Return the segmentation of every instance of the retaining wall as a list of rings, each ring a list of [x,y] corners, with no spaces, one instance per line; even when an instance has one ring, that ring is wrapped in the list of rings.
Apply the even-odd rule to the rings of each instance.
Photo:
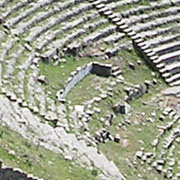
[[[66,82],[63,89],[59,91],[58,90],[57,97],[59,101],[60,101],[64,100],[71,89],[90,73],[95,74],[97,75],[106,77],[111,76],[111,70],[112,66],[108,64],[102,64],[97,62],[93,62],[88,64],[83,67],[78,67],[75,72],[74,70],[71,74],[71,75]]]

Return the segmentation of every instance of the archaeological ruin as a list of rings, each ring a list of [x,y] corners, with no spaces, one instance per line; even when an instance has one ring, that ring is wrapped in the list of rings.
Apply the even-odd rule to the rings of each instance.
[[[180,174],[180,0],[46,0],[0,0],[0,180],[82,180],[86,179],[92,180],[180,180]]]

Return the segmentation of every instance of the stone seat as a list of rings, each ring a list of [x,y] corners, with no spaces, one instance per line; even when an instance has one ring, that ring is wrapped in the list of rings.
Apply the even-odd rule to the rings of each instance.
[[[164,72],[169,72],[170,74],[171,75],[179,73],[180,69],[180,62],[173,62],[175,63],[167,64],[165,67]]]
[[[123,33],[117,33],[119,34],[114,34],[110,35],[107,37],[103,38],[103,41],[106,43],[114,43],[118,41],[120,39],[125,37],[125,34]]]
[[[117,43],[119,44],[111,48],[108,48],[105,52],[106,55],[107,53],[108,57],[111,57],[115,55],[121,50],[131,50],[133,48],[132,43],[133,42],[129,41],[128,42],[121,44]]]
[[[180,80],[177,80],[171,83],[170,82],[170,86],[179,86],[180,84]]]
[[[180,19],[180,15],[173,15],[175,16],[171,16],[160,18],[156,18],[156,20],[154,20],[144,23],[139,23],[133,26],[134,30],[137,32],[146,31],[151,29],[156,28],[165,24],[178,22]]]
[[[41,50],[43,48],[47,45],[51,43],[52,41],[56,39],[56,37],[65,32],[69,30],[74,29],[79,25],[84,24],[82,23],[86,23],[90,20],[94,18],[94,20],[97,16],[98,18],[98,14],[93,11],[93,12],[89,14],[86,16],[84,16],[80,18],[76,19],[73,21],[67,22],[66,25],[59,29],[55,31],[50,31],[48,35],[44,36],[43,34],[43,37],[38,39],[36,43],[35,44],[37,50]],[[96,21],[93,23],[91,23],[93,27],[96,27],[97,26],[97,22]],[[104,19],[103,20],[104,23],[108,21]]]
[[[155,48],[154,47],[154,51],[158,53],[160,55],[166,54],[166,53],[178,50],[180,49],[180,41],[176,41],[171,43],[165,44],[164,44]]]
[[[28,9],[27,10],[23,12],[19,15],[13,18],[9,19],[4,23],[4,27],[8,28],[9,29],[13,26],[15,25],[24,19],[31,15],[35,12],[39,10],[40,8],[45,6],[51,3],[53,3],[54,0],[46,0],[44,1],[42,3],[42,1],[38,3],[35,4],[32,8]]]
[[[71,1],[66,2],[62,3],[58,3],[53,6],[56,6],[56,8],[51,9],[47,11],[43,11],[38,13],[39,14],[35,14],[33,18],[32,18],[28,21],[24,23],[25,22],[19,23],[19,24],[15,32],[18,32],[15,34],[19,34],[18,35],[25,32],[30,29],[34,26],[43,21],[43,20],[47,20],[47,19],[52,17],[53,19],[53,15],[56,14],[61,13],[62,11],[63,9],[63,11],[68,9],[69,8],[70,8],[75,4],[81,3],[83,1],[81,0],[76,1],[78,0],[75,1],[75,2],[71,0]]]
[[[76,40],[75,40],[67,46],[70,47],[72,48],[70,49],[75,49],[73,48],[78,49],[80,47],[86,47],[99,40],[102,39],[103,42],[103,38],[107,37],[111,34],[116,31],[116,26],[112,25],[108,27],[105,27],[105,28],[101,30],[101,29],[97,31],[95,31],[92,33],[82,38],[81,38],[80,42]],[[89,29],[89,27],[87,27],[87,32]],[[78,43],[78,47],[77,45]]]
[[[110,12],[108,8],[104,6],[103,8],[100,9],[99,11],[100,13],[104,13],[109,11]],[[111,13],[110,13],[111,14]]]
[[[176,75],[170,76],[170,77],[166,79],[166,82],[170,83],[170,85],[176,84],[180,82],[180,73],[178,74],[174,74]]]
[[[112,15],[112,11],[108,10],[109,11],[105,11],[104,14],[105,16],[109,16]]]
[[[49,30],[63,21],[65,21],[72,17],[80,14],[81,13],[91,9],[92,5],[90,4],[84,3],[83,5],[82,3],[80,7],[73,10],[74,11],[69,11],[62,16],[61,13],[58,17],[52,21],[50,21],[43,26],[39,26],[39,27],[35,33],[33,29],[31,33],[26,39],[26,41],[30,42],[34,40],[34,39],[38,37]]]
[[[165,35],[164,37],[164,32],[162,35],[158,35],[160,34],[150,36],[147,38],[152,38],[146,41],[154,47],[157,47],[168,43],[172,43],[174,41],[179,41],[180,37],[180,35],[178,34],[167,35],[167,36]],[[168,28],[166,32],[165,33],[169,32],[169,31],[173,33],[173,32],[175,33],[174,31]]]
[[[132,15],[126,18],[125,19],[128,25],[132,25],[131,26],[138,23],[148,21],[146,22],[151,21],[157,18],[169,16],[169,14],[174,15],[178,14],[178,13],[180,9],[179,7],[168,7],[170,8],[160,11],[162,10],[158,11],[153,11],[149,13],[147,12],[143,12],[145,13],[138,15],[140,14],[136,15]]]
[[[21,8],[27,5],[27,4],[32,2],[32,0],[24,0],[23,2],[19,2],[12,7],[8,8],[5,13],[2,14],[1,17],[3,20],[4,22],[5,18],[6,20],[8,16],[12,14],[12,13],[18,11],[16,10],[20,10],[20,8]]]
[[[177,51],[163,55],[159,56],[159,58],[158,62],[155,63],[158,63],[164,61],[162,62],[168,63],[172,62],[176,60],[179,60],[180,58],[180,51]]]
[[[97,4],[95,5],[97,9],[101,10],[101,9],[105,8],[105,5],[103,4]]]
[[[113,9],[118,8],[125,5],[131,5],[132,6],[136,4],[137,2],[138,4],[138,0],[127,0],[129,1],[125,0],[120,0],[122,1],[113,1],[108,3],[107,6],[109,8]]]

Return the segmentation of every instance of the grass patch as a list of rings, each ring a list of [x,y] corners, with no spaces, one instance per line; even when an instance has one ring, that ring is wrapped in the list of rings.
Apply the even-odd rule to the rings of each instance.
[[[55,98],[56,94],[56,92],[62,88],[63,88],[65,82],[68,78],[71,72],[75,70],[76,70],[77,67],[82,66],[90,62],[91,60],[92,59],[85,58],[80,60],[76,60],[76,59],[70,56],[66,56],[65,59],[66,59],[66,63],[63,63],[59,65],[55,66],[54,67],[53,63],[47,64],[41,61],[40,64],[40,73],[41,75],[45,75],[47,77],[49,84],[45,86],[46,90],[52,92],[52,98]]]
[[[70,56],[65,56],[66,62],[67,63],[61,63],[60,65],[54,66],[53,63],[47,64],[43,62],[40,62],[40,73],[41,75],[45,75],[47,78],[49,83],[45,87],[46,91],[50,91],[52,93],[51,98],[55,99],[57,91],[64,87],[65,82],[68,78],[69,77],[71,72],[76,70],[77,67],[81,67],[89,63],[89,62],[98,61],[100,60],[89,58],[77,58]]]
[[[67,100],[73,101],[72,102],[72,104],[81,104],[86,102],[87,101],[91,100],[92,98],[100,95],[100,89],[102,88],[104,89],[107,84],[105,83],[106,79],[106,78],[98,76],[91,74],[90,74],[80,82],[73,88],[69,94],[68,93]]]

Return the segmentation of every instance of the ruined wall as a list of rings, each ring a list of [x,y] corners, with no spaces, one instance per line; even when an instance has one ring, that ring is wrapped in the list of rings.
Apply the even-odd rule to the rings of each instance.
[[[95,74],[101,76],[107,77],[111,75],[111,68],[112,66],[107,64],[103,64],[96,62],[92,62],[94,63],[90,63],[81,68],[82,67],[79,67],[75,70],[77,71],[72,72],[71,75],[66,82],[64,89],[61,90],[57,95],[57,96],[60,101],[64,99],[72,88],[90,73]]]
[[[74,72],[73,76],[70,77],[67,81],[64,89],[61,95],[60,96],[61,99],[64,99],[71,89],[78,83],[86,76],[91,72],[92,68],[92,63],[90,63],[85,66],[81,68],[76,68],[78,69]]]

